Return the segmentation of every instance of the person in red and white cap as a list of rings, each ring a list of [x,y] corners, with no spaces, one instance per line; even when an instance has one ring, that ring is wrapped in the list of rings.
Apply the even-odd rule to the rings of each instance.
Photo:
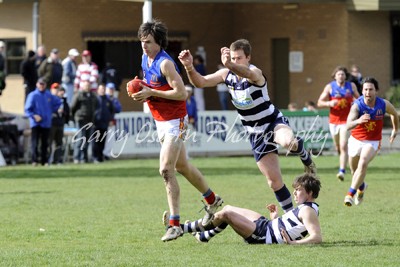
[[[82,53],[82,63],[78,65],[74,84],[75,86],[75,90],[77,91],[81,90],[84,81],[89,81],[90,83],[90,91],[95,92],[97,91],[98,83],[99,72],[98,71],[98,66],[93,62],[92,61],[92,55],[90,51],[85,49]]]

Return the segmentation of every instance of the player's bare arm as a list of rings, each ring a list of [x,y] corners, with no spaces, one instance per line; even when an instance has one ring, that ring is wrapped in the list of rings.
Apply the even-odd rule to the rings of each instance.
[[[307,230],[308,234],[308,236],[303,239],[299,240],[291,240],[284,237],[285,241],[289,244],[318,244],[322,242],[322,237],[320,225],[318,217],[314,209],[310,207],[307,206],[300,209],[299,214],[299,218],[302,222]]]
[[[324,88],[324,89],[319,98],[317,104],[318,107],[334,107],[337,103],[339,101],[335,100],[329,100],[329,96],[332,89],[330,84],[327,84]]]
[[[200,88],[211,87],[215,86],[220,83],[224,82],[225,79],[228,73],[228,70],[223,69],[211,74],[204,76],[197,72],[193,65],[193,57],[189,50],[184,50],[180,52],[178,57],[185,69],[190,82],[193,85]]]
[[[143,85],[143,89],[139,92],[133,95],[135,100],[142,101],[152,96],[164,98],[174,100],[186,100],[187,96],[187,92],[186,91],[182,80],[178,72],[176,71],[175,66],[170,60],[164,60],[161,64],[161,70],[162,74],[166,77],[168,83],[172,90],[163,91],[154,89],[148,87]]]
[[[263,75],[261,70],[256,67],[251,67],[251,69],[248,65],[235,63],[236,60],[240,62],[244,59],[234,57],[233,59],[231,56],[231,52],[229,48],[225,47],[224,47],[222,48],[221,49],[221,61],[225,67],[240,77],[248,79],[251,82],[259,86],[263,86],[265,83],[265,78]],[[239,56],[243,56],[245,55],[241,55]]]
[[[360,96],[357,89],[356,85],[352,82],[351,83],[352,88],[353,92],[353,96],[355,100],[356,99],[360,97]]]
[[[397,135],[398,130],[399,118],[398,114],[395,108],[388,100],[384,100],[386,104],[386,112],[390,115],[391,119],[392,126],[392,130],[391,134],[389,138],[390,143],[394,143],[393,142]]]
[[[358,119],[359,114],[359,110],[358,105],[352,105],[349,114],[347,118],[346,126],[347,130],[351,130],[352,129],[358,125],[362,123],[366,122],[370,119],[370,115],[368,114],[364,114],[359,118]]]

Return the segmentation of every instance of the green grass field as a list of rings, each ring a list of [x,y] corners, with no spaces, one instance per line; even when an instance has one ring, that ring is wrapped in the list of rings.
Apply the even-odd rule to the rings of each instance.
[[[350,208],[343,206],[343,199],[350,184],[350,175],[341,183],[335,177],[338,161],[337,156],[322,156],[315,159],[323,186],[318,199],[320,206],[320,218],[323,235],[323,244],[300,246],[274,245],[248,245],[230,228],[206,244],[199,243],[189,234],[171,242],[165,243],[159,241],[165,230],[161,222],[162,212],[167,208],[166,195],[163,182],[158,173],[158,159],[136,160],[116,160],[99,165],[73,165],[42,167],[34,167],[23,165],[0,168],[0,266],[400,266],[400,222],[399,207],[400,169],[400,154],[378,155],[370,165],[366,180],[369,184],[364,203],[360,206]],[[190,161],[204,173],[211,188],[223,197],[226,204],[250,208],[266,214],[265,203],[276,203],[273,193],[267,186],[265,179],[258,170],[252,157],[234,157],[230,158],[196,158]],[[182,176],[178,176],[181,187],[181,220],[201,218],[203,214],[198,212],[202,206],[200,195]],[[299,158],[280,156],[281,167],[285,182],[291,188],[292,178],[303,171]]]

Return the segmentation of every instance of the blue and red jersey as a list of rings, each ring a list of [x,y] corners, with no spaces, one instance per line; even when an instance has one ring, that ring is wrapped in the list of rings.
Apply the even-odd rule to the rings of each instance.
[[[153,89],[159,90],[163,91],[172,90],[167,81],[165,76],[161,72],[161,63],[165,60],[171,60],[174,64],[176,69],[179,74],[179,70],[173,59],[162,49],[156,56],[154,60],[150,66],[148,64],[148,56],[143,53],[142,60],[143,79],[146,84]],[[182,118],[187,114],[185,101],[173,100],[157,97],[152,97],[147,100],[148,105],[153,116],[155,120],[160,121],[166,121],[174,119]]]
[[[369,121],[358,125],[351,131],[351,135],[358,140],[363,140],[378,141],[382,139],[382,134],[384,115],[386,112],[386,105],[385,101],[381,98],[377,97],[376,102],[374,108],[372,108],[365,104],[364,100],[364,96],[362,96],[356,100],[354,104],[358,105],[359,113],[358,118],[367,113],[371,117]]]
[[[332,90],[329,97],[330,100],[338,100],[338,102],[335,106],[330,108],[329,122],[333,124],[344,124],[347,122],[347,118],[350,111],[351,105],[353,101],[353,90],[350,82],[345,82],[344,86],[340,87],[335,81],[331,81],[331,86]]]

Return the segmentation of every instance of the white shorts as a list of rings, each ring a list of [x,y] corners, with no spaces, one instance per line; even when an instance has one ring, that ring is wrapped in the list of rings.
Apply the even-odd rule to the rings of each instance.
[[[338,135],[341,129],[344,128],[347,132],[346,125],[347,124],[334,124],[330,123],[329,126],[330,133],[332,137]]]
[[[188,125],[188,114],[184,117],[179,119],[175,119],[167,121],[159,121],[155,120],[156,125],[157,129],[158,139],[159,137],[160,142],[163,142],[166,135],[177,137],[183,140],[185,139],[185,135]]]
[[[350,136],[350,137],[348,140],[348,153],[349,157],[353,157],[360,156],[361,151],[364,146],[369,145],[376,151],[380,149],[381,141],[373,141],[365,140],[361,141],[356,139],[352,136]]]

